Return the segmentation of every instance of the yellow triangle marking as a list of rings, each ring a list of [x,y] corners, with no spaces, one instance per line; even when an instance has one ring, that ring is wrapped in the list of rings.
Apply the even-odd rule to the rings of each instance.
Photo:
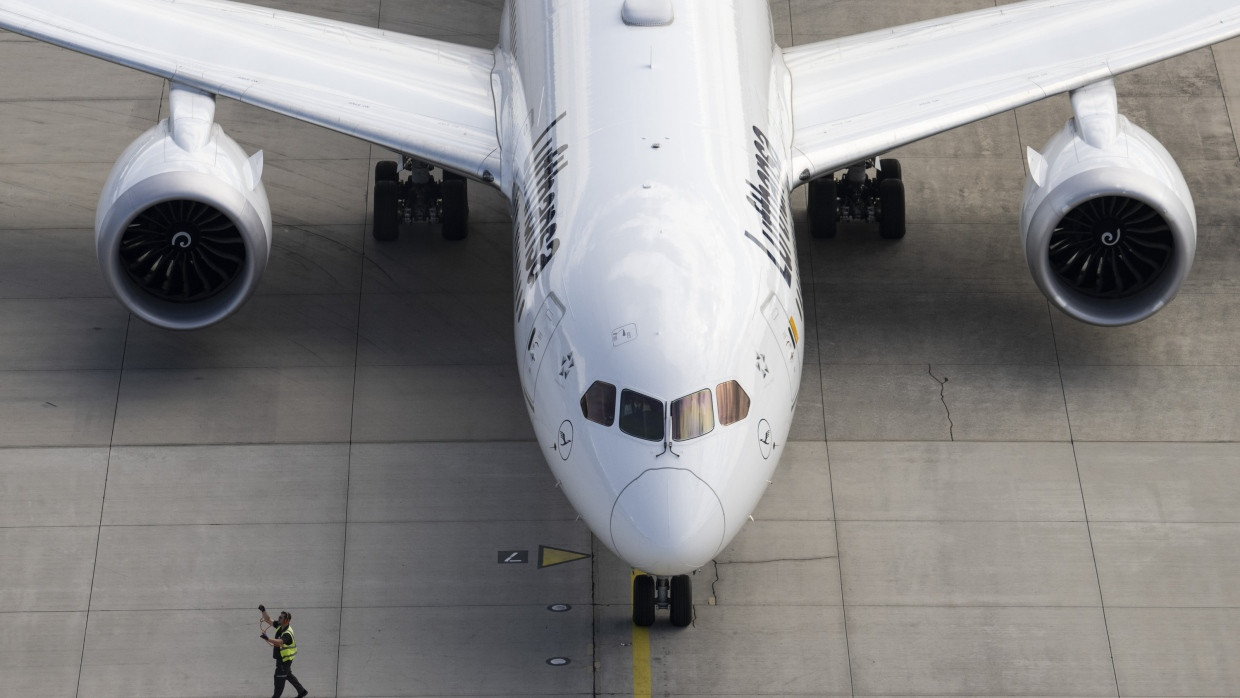
[[[539,569],[584,559],[591,558],[590,554],[561,549],[540,545],[539,550]]]

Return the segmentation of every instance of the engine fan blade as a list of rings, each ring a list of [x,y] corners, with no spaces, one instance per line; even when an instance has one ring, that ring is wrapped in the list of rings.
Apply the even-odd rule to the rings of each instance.
[[[1140,292],[1160,277],[1175,256],[1174,241],[1170,226],[1161,214],[1143,201],[1124,196],[1103,196],[1084,202],[1065,215],[1053,232],[1047,250],[1048,258],[1055,273],[1061,281],[1084,295],[1099,298],[1115,299],[1128,297]]]
[[[129,278],[142,289],[156,297],[170,302],[189,303],[212,297],[226,288],[241,274],[246,262],[246,249],[241,233],[234,222],[218,210],[206,204],[190,200],[173,200],[156,204],[137,215],[123,234],[120,244],[121,262]]]

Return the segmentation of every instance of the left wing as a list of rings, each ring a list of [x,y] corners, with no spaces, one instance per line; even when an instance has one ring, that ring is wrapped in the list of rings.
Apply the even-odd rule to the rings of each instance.
[[[1240,4],[1233,0],[1034,0],[855,36],[789,48],[783,53],[792,81],[794,175],[803,182],[916,140],[1240,35]]]
[[[490,51],[221,0],[0,0],[0,27],[9,30],[341,132],[482,180],[500,177],[499,152],[491,78],[495,55]]]

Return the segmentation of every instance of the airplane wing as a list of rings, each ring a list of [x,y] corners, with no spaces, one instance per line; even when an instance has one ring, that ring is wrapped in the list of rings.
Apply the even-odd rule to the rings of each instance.
[[[0,27],[8,30],[342,132],[480,179],[500,175],[495,113],[491,82],[494,54],[490,51],[221,0],[0,0]]]
[[[928,136],[1240,35],[1240,4],[1233,0],[1034,0],[855,36],[788,48],[783,52],[792,82],[794,172],[803,182]]]

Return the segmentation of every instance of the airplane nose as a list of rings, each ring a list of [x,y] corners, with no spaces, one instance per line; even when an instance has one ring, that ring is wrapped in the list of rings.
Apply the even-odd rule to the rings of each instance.
[[[724,510],[715,492],[689,470],[668,468],[647,470],[622,491],[613,508],[611,526],[613,547],[619,555],[632,565],[650,574],[671,575],[686,573],[705,565],[722,547],[725,528]]]

